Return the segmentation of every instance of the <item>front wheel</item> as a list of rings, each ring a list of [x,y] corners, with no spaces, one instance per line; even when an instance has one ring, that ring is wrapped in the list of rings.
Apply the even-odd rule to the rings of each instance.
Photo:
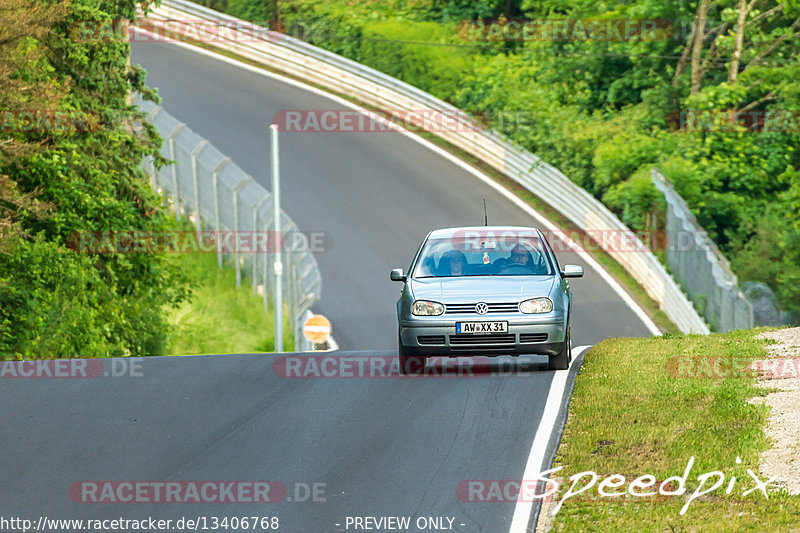
[[[407,375],[422,374],[424,370],[425,362],[425,356],[414,356],[408,355],[406,350],[402,342],[402,339],[398,333],[398,359],[401,374]]]
[[[551,370],[565,370],[569,368],[569,365],[572,359],[571,348],[571,333],[569,329],[567,331],[567,335],[560,351],[555,356],[549,356],[548,368]]]

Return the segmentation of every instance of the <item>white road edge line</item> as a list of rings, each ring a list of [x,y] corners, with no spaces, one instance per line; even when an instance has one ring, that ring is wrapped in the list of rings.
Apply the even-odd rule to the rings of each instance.
[[[556,371],[549,390],[543,414],[534,438],[523,475],[521,480],[532,480],[543,470],[545,454],[554,428],[571,367],[567,369]],[[509,533],[526,533],[528,524],[533,506],[533,498],[526,501],[517,500]],[[573,361],[578,358],[581,354],[592,346],[580,346],[573,349]]]
[[[399,127],[398,132],[417,142],[458,166],[494,189],[536,220],[550,231],[558,231],[559,227],[510,191],[485,174],[459,158],[418,135]],[[296,80],[246,64],[232,58],[182,42],[170,41],[158,41],[183,47],[196,52],[228,63],[249,71],[289,84],[355,110],[367,111],[364,108],[342,98]],[[575,242],[569,239],[567,245],[596,272],[637,316],[654,336],[662,334],[660,330],[648,315],[608,272],[587,252],[579,247]],[[139,29],[144,33],[151,33],[146,31]]]

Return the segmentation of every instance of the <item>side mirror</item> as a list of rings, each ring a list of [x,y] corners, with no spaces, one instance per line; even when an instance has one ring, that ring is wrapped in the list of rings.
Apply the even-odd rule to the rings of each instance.
[[[583,277],[584,271],[582,267],[577,265],[564,265],[563,269],[561,273],[563,278],[578,278]]]
[[[402,268],[396,268],[391,271],[390,277],[392,281],[401,281],[405,282],[407,278]]]

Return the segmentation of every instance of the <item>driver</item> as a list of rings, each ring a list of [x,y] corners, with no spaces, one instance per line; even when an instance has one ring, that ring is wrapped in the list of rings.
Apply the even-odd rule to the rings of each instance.
[[[510,262],[505,264],[512,264],[514,263],[523,265],[533,269],[533,259],[531,254],[525,247],[518,243],[512,250],[509,258]]]

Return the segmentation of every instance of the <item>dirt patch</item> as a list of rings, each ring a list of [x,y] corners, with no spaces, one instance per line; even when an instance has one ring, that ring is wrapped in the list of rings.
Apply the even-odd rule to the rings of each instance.
[[[771,412],[768,418],[765,433],[772,443],[772,448],[762,453],[760,460],[760,469],[763,474],[774,479],[774,486],[786,488],[790,494],[800,495],[800,328],[789,328],[759,334],[756,338],[773,339],[778,343],[766,346],[768,359],[754,363],[752,367],[761,374],[757,386],[777,390],[764,397],[752,398],[751,403],[771,406]]]

